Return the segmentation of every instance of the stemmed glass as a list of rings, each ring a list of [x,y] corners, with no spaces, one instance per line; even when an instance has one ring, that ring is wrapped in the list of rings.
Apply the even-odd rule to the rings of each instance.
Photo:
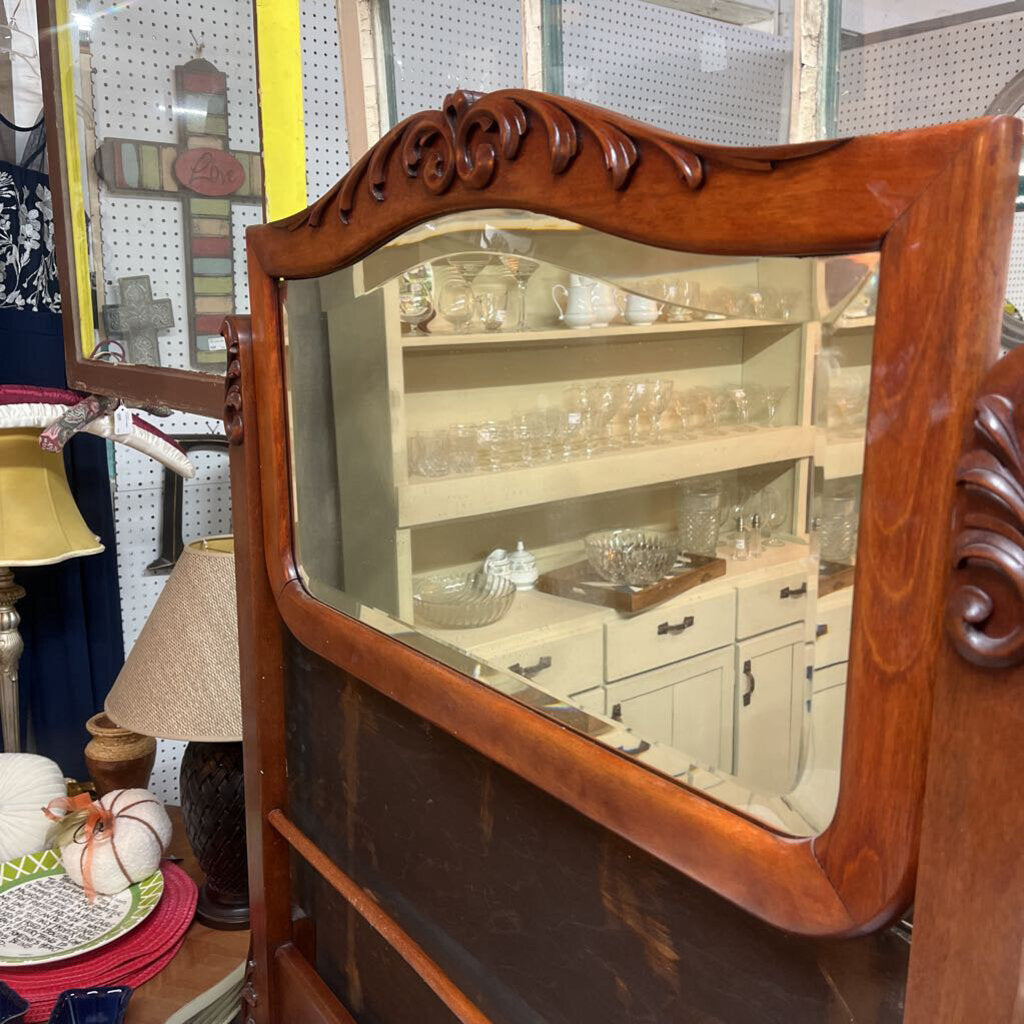
[[[786,517],[784,505],[777,489],[769,485],[762,489],[760,499],[761,508],[763,545],[773,547],[784,546],[785,541],[778,537],[776,532],[783,524]]]
[[[674,383],[671,379],[654,379],[646,382],[647,388],[647,410],[650,416],[651,425],[649,439],[651,443],[659,444],[664,442],[661,425],[661,418],[669,406],[672,398]]]
[[[751,399],[750,390],[744,386],[739,384],[727,386],[726,393],[735,405],[740,417],[739,430],[744,431],[750,431],[756,429],[749,421]]]
[[[422,329],[434,316],[435,312],[430,295],[430,280],[424,267],[401,275],[399,290],[399,312],[400,320],[409,327],[409,335],[423,336],[428,333]]]
[[[473,291],[461,268],[456,262],[456,258],[452,257],[445,261],[450,271],[440,289],[437,298],[439,313],[451,323],[457,334],[469,331],[475,310]]]
[[[622,404],[623,388],[621,384],[605,381],[596,381],[587,387],[587,399],[591,421],[591,433],[595,439],[594,444],[595,450],[602,450],[618,446],[618,441],[609,435],[609,424]]]
[[[779,405],[789,390],[789,385],[777,385],[764,388],[764,399],[767,412],[767,426],[772,428],[779,425],[775,422]]]
[[[526,326],[527,315],[526,306],[526,294],[528,282],[540,265],[537,261],[522,256],[510,255],[500,255],[500,260],[505,269],[514,277],[517,289],[517,305],[518,315],[512,329],[517,330],[524,330]]]
[[[632,446],[639,446],[645,443],[645,435],[649,433],[651,424],[646,412],[650,399],[649,390],[652,382],[644,380],[640,381],[627,381],[625,388],[625,405],[628,418],[628,444]]]

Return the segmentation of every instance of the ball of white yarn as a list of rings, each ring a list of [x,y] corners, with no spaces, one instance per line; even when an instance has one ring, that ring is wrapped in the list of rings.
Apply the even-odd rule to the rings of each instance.
[[[109,838],[98,833],[94,839],[89,881],[96,893],[115,894],[148,877],[156,871],[171,838],[171,823],[161,802],[146,790],[141,789],[113,790],[98,802],[113,815],[113,834]],[[84,885],[83,873],[87,846],[84,828],[79,828],[74,837],[61,848],[62,862],[70,878],[80,885]]]

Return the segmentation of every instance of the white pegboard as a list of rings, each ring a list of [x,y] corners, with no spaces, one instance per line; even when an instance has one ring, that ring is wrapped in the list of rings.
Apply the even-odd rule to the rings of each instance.
[[[837,130],[840,135],[894,131],[981,116],[1006,85],[1024,69],[1024,13],[1015,13],[904,36],[844,51],[841,58],[839,83],[840,95]],[[1014,223],[1006,294],[1019,309],[1024,311],[1024,214],[1017,213]]]
[[[522,85],[520,0],[463,0],[457,3],[437,3],[432,0],[389,0],[396,116],[401,119],[422,109],[439,107],[445,95],[460,88],[485,92]]]
[[[994,18],[974,21],[922,33],[908,35],[844,51],[840,60],[838,130],[841,135],[894,131],[980,116],[1011,79],[1024,68],[1024,13],[1014,13]]]
[[[230,147],[255,152],[259,147],[258,112],[254,98],[257,94],[251,0],[147,0],[117,4],[92,0],[76,7],[92,16],[91,45],[93,57],[96,131],[99,141],[108,136],[145,139],[156,142],[175,142],[173,68],[196,57],[196,38],[202,46],[202,55],[226,75]]]
[[[307,196],[310,203],[328,191],[348,169],[349,159],[343,90],[342,85],[336,0],[300,0],[304,119],[305,119]]]
[[[734,145],[772,144],[787,140],[792,50],[790,39],[709,19],[643,0],[562,0],[563,88],[567,95],[613,109],[672,131],[706,141]]]

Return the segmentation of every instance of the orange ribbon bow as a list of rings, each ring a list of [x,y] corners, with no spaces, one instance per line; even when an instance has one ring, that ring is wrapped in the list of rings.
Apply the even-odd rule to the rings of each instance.
[[[92,882],[92,864],[96,843],[113,841],[115,815],[98,801],[93,801],[88,793],[82,793],[74,797],[55,798],[43,810],[45,815],[52,821],[60,822],[69,814],[84,812],[85,848],[82,861],[83,886],[87,899],[90,904],[95,900],[96,892]]]

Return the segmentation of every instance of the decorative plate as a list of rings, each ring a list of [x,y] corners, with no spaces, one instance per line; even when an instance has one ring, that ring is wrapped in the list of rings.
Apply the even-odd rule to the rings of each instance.
[[[163,875],[159,870],[144,880],[115,895],[97,895],[93,904],[88,903],[84,891],[68,877],[61,863],[59,852],[52,849],[0,863],[0,966],[12,967],[48,963],[72,957],[106,944],[125,934],[143,921],[159,903],[164,887]]]

